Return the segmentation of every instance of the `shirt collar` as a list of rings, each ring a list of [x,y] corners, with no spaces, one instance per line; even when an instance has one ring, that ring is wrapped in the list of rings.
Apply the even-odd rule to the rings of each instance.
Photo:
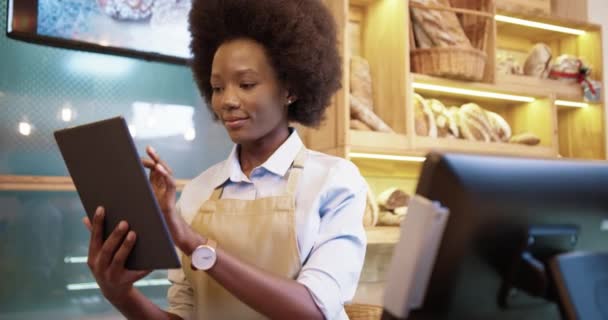
[[[278,176],[285,176],[288,170],[291,166],[303,144],[297,132],[294,128],[290,128],[290,134],[288,138],[260,167]],[[214,184],[214,189],[229,180],[236,183],[244,181],[248,181],[248,179],[242,171],[238,157],[238,145],[234,145],[228,157],[220,167],[220,171]]]

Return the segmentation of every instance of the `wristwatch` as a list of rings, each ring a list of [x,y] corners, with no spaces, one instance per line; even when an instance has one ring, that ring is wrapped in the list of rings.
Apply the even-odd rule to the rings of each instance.
[[[206,243],[197,247],[193,252],[191,256],[191,265],[192,269],[197,270],[201,270],[206,271],[210,269],[215,265],[217,258],[216,250],[217,246],[217,242],[211,239],[207,239]]]

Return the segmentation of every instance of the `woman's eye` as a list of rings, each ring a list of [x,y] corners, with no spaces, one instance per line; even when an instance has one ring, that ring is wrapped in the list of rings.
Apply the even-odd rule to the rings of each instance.
[[[243,83],[242,85],[241,83],[241,88],[246,90],[254,88],[257,85],[254,83]]]

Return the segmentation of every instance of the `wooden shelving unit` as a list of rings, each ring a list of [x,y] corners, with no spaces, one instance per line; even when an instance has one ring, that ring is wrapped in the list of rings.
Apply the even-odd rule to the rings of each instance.
[[[584,97],[580,86],[549,79],[537,79],[523,76],[501,75],[495,72],[495,54],[506,51],[524,60],[534,44],[543,40],[552,50],[554,58],[563,53],[581,57],[593,68],[592,79],[603,81],[602,67],[601,27],[593,24],[568,19],[504,11],[492,13],[586,31],[581,35],[573,35],[521,26],[493,20],[487,52],[489,56],[482,82],[470,82],[446,79],[411,73],[410,66],[409,0],[324,0],[334,13],[339,31],[340,50],[344,60],[343,88],[337,93],[323,125],[317,130],[300,130],[309,148],[347,158],[352,153],[405,156],[423,156],[430,150],[547,158],[563,157],[606,160],[605,141],[604,105],[602,101],[584,108],[559,107],[555,103],[559,100],[582,102]],[[514,133],[527,131],[536,134],[541,140],[540,145],[534,147],[503,143],[486,143],[462,140],[420,137],[415,135],[412,97],[414,93],[439,100],[448,106],[474,102],[487,109],[498,113],[510,123]],[[393,133],[358,131],[349,129],[350,111],[350,59],[352,55],[362,56],[369,62],[372,80],[374,112],[393,129]],[[414,194],[421,164],[413,162],[353,159],[375,194],[389,187],[397,187]],[[534,101],[525,102],[491,99],[415,89],[413,83],[420,83],[529,97]],[[367,230],[369,244],[393,244],[399,239],[399,227],[374,227]],[[376,280],[360,284],[360,292],[381,293],[381,283],[382,276],[378,275]],[[359,302],[377,301],[378,297],[365,296],[354,299]],[[370,253],[379,254],[373,249]]]

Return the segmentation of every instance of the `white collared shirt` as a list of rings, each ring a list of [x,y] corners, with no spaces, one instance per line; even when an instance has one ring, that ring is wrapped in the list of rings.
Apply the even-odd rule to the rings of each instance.
[[[296,192],[296,207],[295,218],[298,247],[303,266],[296,280],[307,287],[326,319],[348,319],[342,306],[352,299],[356,290],[364,260],[366,248],[366,236],[362,221],[366,203],[367,185],[356,166],[347,160],[317,152],[308,150],[308,156]],[[288,174],[296,155],[303,144],[296,131],[292,130],[290,136],[273,154],[266,162],[252,170],[249,179],[241,170],[236,145],[227,159],[211,167],[186,185],[177,204],[178,209],[189,224],[201,205],[209,198],[216,187],[224,185],[222,199],[251,200],[285,194]],[[169,311],[187,319],[191,318],[194,300],[192,289],[186,280],[182,270],[178,269],[169,271],[169,280],[173,283],[168,293]]]

